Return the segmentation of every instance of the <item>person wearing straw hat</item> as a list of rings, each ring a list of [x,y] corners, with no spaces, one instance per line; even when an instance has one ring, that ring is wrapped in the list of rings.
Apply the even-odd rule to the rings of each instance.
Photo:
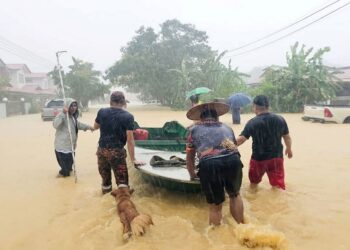
[[[125,187],[129,186],[128,169],[127,170],[126,158],[127,154],[124,147],[127,143],[128,154],[134,166],[139,166],[145,163],[135,160],[134,146],[135,144],[133,135],[134,123],[134,116],[125,110],[127,101],[125,98],[124,93],[120,91],[114,91],[110,97],[110,107],[100,109],[95,120],[94,129],[100,129],[99,147],[96,154],[98,161],[98,169],[102,179],[102,194],[112,191],[112,180],[111,171],[113,170],[117,186],[120,187]]]
[[[201,120],[189,128],[189,134],[187,139],[186,154],[186,163],[189,174],[192,180],[198,178],[209,205],[209,225],[220,225],[222,217],[222,205],[225,200],[225,189],[229,197],[229,202],[230,212],[237,223],[243,223],[243,203],[239,192],[242,181],[242,169],[243,165],[240,159],[240,155],[235,145],[236,141],[233,130],[225,124],[219,122],[218,117],[228,112],[230,107],[227,104],[219,102],[211,102],[202,104],[192,107],[187,113],[187,117],[191,120]],[[195,159],[196,153],[199,160],[199,170],[197,174],[195,171]]]
[[[61,112],[54,118],[53,123],[53,127],[56,129],[54,145],[56,158],[58,163],[61,168],[57,176],[58,178],[62,177],[66,177],[70,176],[70,172],[72,171],[72,167],[74,162],[73,157],[74,152],[76,147],[78,135],[78,130],[88,130],[94,131],[94,128],[92,126],[82,123],[78,120],[79,114],[78,105],[76,101],[70,97],[65,100],[65,106]],[[71,132],[71,136],[73,145],[71,145],[70,134]],[[67,119],[67,114],[68,112],[69,122]],[[69,130],[68,125],[71,129]]]
[[[261,181],[264,174],[266,173],[269,179],[271,186],[285,190],[284,169],[283,146],[281,141],[282,137],[286,146],[285,153],[289,159],[293,157],[291,146],[292,142],[287,124],[283,117],[269,112],[269,101],[266,95],[257,95],[253,101],[253,109],[256,115],[255,117],[248,121],[241,134],[237,139],[237,144],[238,146],[242,144],[251,137],[253,138],[252,150],[252,154],[250,162],[249,175],[249,179],[252,187],[254,190]]]

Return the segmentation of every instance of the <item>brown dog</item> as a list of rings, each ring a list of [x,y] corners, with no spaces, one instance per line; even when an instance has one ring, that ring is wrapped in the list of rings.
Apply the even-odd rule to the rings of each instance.
[[[152,219],[149,215],[144,214],[140,214],[136,209],[134,204],[130,198],[133,190],[128,187],[120,187],[112,191],[111,193],[115,198],[117,202],[117,209],[120,220],[123,225],[123,237],[125,240],[129,238],[133,235],[139,236],[144,234],[146,230],[147,226],[153,224]]]

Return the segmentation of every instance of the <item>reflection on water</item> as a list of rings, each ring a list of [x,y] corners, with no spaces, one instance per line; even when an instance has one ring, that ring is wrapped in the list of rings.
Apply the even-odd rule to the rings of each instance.
[[[64,179],[54,179],[58,169],[53,150],[53,131],[51,123],[43,123],[38,116],[29,115],[0,120],[0,195],[1,199],[0,228],[1,249],[27,249],[31,250],[44,249],[104,249],[161,249],[246,249],[250,247],[257,249],[350,249],[350,240],[348,236],[350,229],[350,202],[349,167],[350,157],[348,147],[350,135],[348,126],[328,124],[302,123],[299,115],[285,115],[292,133],[295,158],[285,162],[286,170],[287,191],[272,190],[265,176],[257,191],[250,191],[247,179],[247,165],[251,153],[249,142],[240,149],[245,164],[242,190],[241,192],[245,208],[245,225],[235,225],[226,202],[223,208],[223,225],[217,228],[208,227],[208,207],[204,197],[199,194],[176,193],[144,183],[136,169],[130,169],[130,181],[135,191],[132,198],[139,211],[151,215],[154,223],[144,236],[125,242],[122,238],[122,226],[117,215],[115,199],[109,195],[102,196],[95,155],[98,133],[80,133],[78,142],[77,161],[78,184],[74,184],[74,178]],[[161,124],[167,120],[184,119],[184,112],[157,111],[155,115],[135,110],[134,115],[140,120],[150,117],[162,117]],[[95,114],[84,114],[82,122],[88,123],[93,121]],[[231,116],[223,117],[222,121],[229,123]],[[238,134],[242,126],[233,128]],[[328,140],[325,148],[324,138]],[[151,119],[147,123],[152,126]]]

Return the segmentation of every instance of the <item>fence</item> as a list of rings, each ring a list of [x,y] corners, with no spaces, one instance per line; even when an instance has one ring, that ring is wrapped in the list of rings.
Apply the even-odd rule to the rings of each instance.
[[[18,115],[28,114],[31,106],[31,104],[27,102],[17,101],[8,101],[6,102],[0,103],[0,118],[4,118],[9,116]]]
[[[7,117],[6,108],[6,104],[4,103],[0,103],[0,120],[2,118],[6,118]]]

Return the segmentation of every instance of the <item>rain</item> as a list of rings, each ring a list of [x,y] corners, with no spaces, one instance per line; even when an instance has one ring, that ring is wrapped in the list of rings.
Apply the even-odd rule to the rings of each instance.
[[[1,213],[0,240],[2,249],[209,249],[349,249],[350,213],[349,152],[350,96],[350,56],[347,52],[350,36],[346,31],[350,20],[350,2],[345,0],[277,1],[183,1],[121,1],[13,0],[3,1],[0,12],[0,180]],[[111,95],[117,91],[125,94],[118,109],[133,116],[110,116],[112,127],[120,136],[116,139],[115,134],[106,135],[103,139],[119,146],[125,142],[127,173],[120,169],[111,172],[111,185],[103,184],[100,173],[102,130],[101,110],[107,110],[113,102]],[[243,223],[238,223],[230,209],[233,195],[228,178],[215,168],[224,161],[222,155],[239,156],[242,164],[242,181],[239,192],[244,207]],[[115,173],[128,179],[129,190],[133,190],[130,199],[138,215],[145,215],[138,233],[126,232],[119,210],[120,201],[109,192],[117,188]],[[200,178],[218,182],[225,190],[219,227],[212,223],[207,199],[218,200],[214,185],[205,190]],[[58,119],[72,119],[64,133],[69,148],[61,149],[56,130],[61,126]],[[71,167],[63,171],[58,152],[72,156]],[[131,129],[134,140],[134,160],[129,146]],[[281,163],[284,167],[283,177],[276,177],[265,173],[279,174]],[[256,100],[260,94],[268,98],[268,104]],[[209,177],[202,174],[205,167],[210,167]],[[209,159],[218,164],[202,164]],[[263,172],[252,170],[258,164]],[[194,174],[188,164],[193,160]],[[273,115],[275,120],[269,120],[266,115]]]

